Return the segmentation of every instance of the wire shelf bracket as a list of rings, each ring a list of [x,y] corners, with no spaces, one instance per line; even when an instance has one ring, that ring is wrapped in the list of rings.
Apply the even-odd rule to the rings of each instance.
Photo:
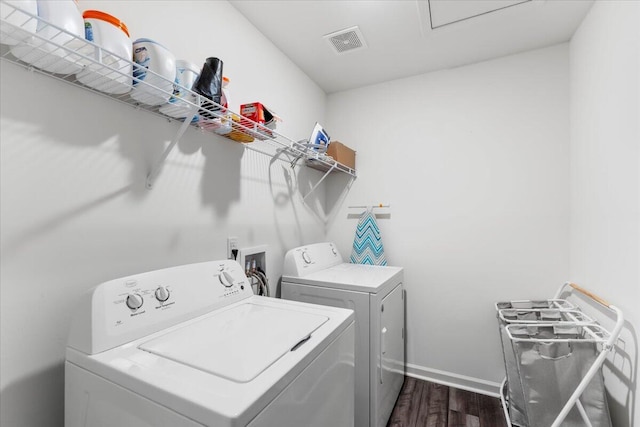
[[[177,144],[184,134],[197,114],[198,107],[194,105],[195,106],[191,107],[187,116],[184,120],[177,133],[162,154],[147,176],[146,181],[146,188],[150,190],[153,186],[156,179],[159,174],[163,164],[172,150]]]

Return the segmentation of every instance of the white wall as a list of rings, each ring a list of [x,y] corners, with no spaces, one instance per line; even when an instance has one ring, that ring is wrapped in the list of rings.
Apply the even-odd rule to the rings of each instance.
[[[627,320],[615,353],[605,365],[604,370],[615,427],[638,426],[640,402],[637,391],[640,323],[640,166],[640,24],[640,3],[625,1],[602,1],[596,3],[572,39],[570,46],[571,116],[571,245],[570,271],[572,279],[592,289],[598,294],[623,310]]]
[[[404,266],[408,299],[408,361],[411,374],[493,392],[502,375],[502,360],[492,305],[495,300],[549,296],[567,278],[584,284],[622,307],[629,319],[617,354],[604,368],[617,427],[634,426],[632,401],[638,408],[637,381],[640,178],[638,94],[638,2],[598,2],[572,41],[563,45],[332,95],[328,97],[225,2],[162,2],[162,9],[149,8],[150,2],[80,1],[82,9],[100,8],[125,20],[134,38],[147,37],[159,40],[180,57],[199,63],[209,55],[225,60],[225,74],[231,77],[232,109],[245,101],[264,101],[286,119],[279,128],[294,139],[305,138],[316,119],[324,123],[332,135],[358,150],[358,178],[347,193],[345,175],[330,176],[326,196],[319,190],[305,207],[298,198],[321,174],[298,168],[287,177],[288,166],[222,138],[190,130],[168,159],[153,191],[144,190],[144,177],[178,126],[2,61],[0,72],[0,227],[1,246],[0,307],[0,426],[62,426],[64,349],[70,316],[80,293],[101,281],[145,270],[225,257],[226,236],[239,235],[242,245],[269,244],[271,254],[269,268],[272,284],[279,278],[281,257],[289,247],[325,239],[336,241],[344,255],[349,255],[356,220],[348,204],[391,203],[390,215],[379,219],[389,263]],[[326,215],[331,218],[326,237],[320,220]]]
[[[358,178],[341,206],[331,186],[327,194],[328,207],[337,211],[327,236],[349,255],[356,222],[348,205],[390,203],[390,217],[378,219],[389,264],[404,266],[407,301],[407,361],[410,374],[494,392],[504,373],[493,303],[500,300],[552,296],[558,286],[568,279],[569,235],[569,137],[568,44],[564,44],[486,62],[329,95],[326,127],[343,142],[357,150]]]
[[[321,178],[319,172],[303,168],[292,171],[287,164],[247,149],[229,140],[190,129],[168,159],[152,191],[144,189],[145,175],[178,129],[178,125],[2,61],[0,73],[1,111],[0,193],[1,247],[0,310],[1,394],[0,425],[10,427],[63,426],[63,360],[69,321],[80,293],[102,281],[147,270],[226,257],[226,236],[239,236],[241,246],[269,244],[269,275],[274,288],[280,275],[283,251],[295,246],[322,240],[325,232],[316,207],[325,203],[322,191],[310,197],[313,210],[301,204],[298,185],[305,187]],[[226,2],[146,1],[109,2],[80,1],[81,8],[105,10],[126,22],[134,38],[147,37],[160,41],[179,57],[201,64],[208,55],[223,58],[225,74],[231,78],[232,108],[237,109],[241,102],[262,101],[279,113],[285,120],[278,129],[295,139],[307,137],[315,121],[324,119],[325,94]]]

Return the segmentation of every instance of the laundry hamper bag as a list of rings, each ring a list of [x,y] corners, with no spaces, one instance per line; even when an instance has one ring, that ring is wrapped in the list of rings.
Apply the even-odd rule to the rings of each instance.
[[[512,424],[517,426],[526,427],[530,425],[527,418],[523,384],[520,378],[516,357],[515,348],[512,344],[506,329],[506,327],[510,322],[521,321],[529,321],[538,320],[534,312],[528,311],[507,311],[514,309],[514,305],[509,302],[500,302],[496,304],[500,335],[503,351],[503,355],[507,379],[506,386],[508,390],[507,394],[509,401],[509,414]],[[519,308],[537,308],[542,307],[547,308],[550,306],[545,301],[532,303]]]
[[[600,334],[601,329],[591,320],[565,301],[549,300],[520,302],[514,307],[514,303],[497,303],[498,319],[507,379],[506,383],[511,425],[522,427],[550,427],[562,409],[597,358],[599,352],[598,345],[592,338]],[[602,373],[598,370],[579,399],[593,427],[612,427],[605,395]],[[575,405],[562,423],[562,427],[583,427],[587,425]]]

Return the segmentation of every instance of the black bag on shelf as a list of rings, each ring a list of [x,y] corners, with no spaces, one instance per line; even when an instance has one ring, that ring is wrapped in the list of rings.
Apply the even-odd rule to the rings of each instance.
[[[194,83],[192,90],[206,98],[214,103],[203,102],[202,106],[207,110],[216,111],[220,109],[219,105],[221,102],[222,93],[223,61],[215,57],[211,57],[206,59],[200,74]],[[207,118],[215,118],[202,109],[201,114]]]

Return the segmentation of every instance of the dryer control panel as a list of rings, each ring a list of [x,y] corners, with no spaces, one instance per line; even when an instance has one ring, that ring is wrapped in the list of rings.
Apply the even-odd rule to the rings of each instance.
[[[238,301],[253,295],[249,281],[240,265],[233,260],[222,260],[181,266],[143,273],[105,282],[92,289],[83,299],[73,322],[69,339],[69,346],[91,354],[118,346]]]
[[[344,262],[342,257],[335,245],[330,242],[324,242],[300,247],[289,250],[285,256],[283,271],[283,276],[289,276],[302,277],[308,274],[325,269]]]

